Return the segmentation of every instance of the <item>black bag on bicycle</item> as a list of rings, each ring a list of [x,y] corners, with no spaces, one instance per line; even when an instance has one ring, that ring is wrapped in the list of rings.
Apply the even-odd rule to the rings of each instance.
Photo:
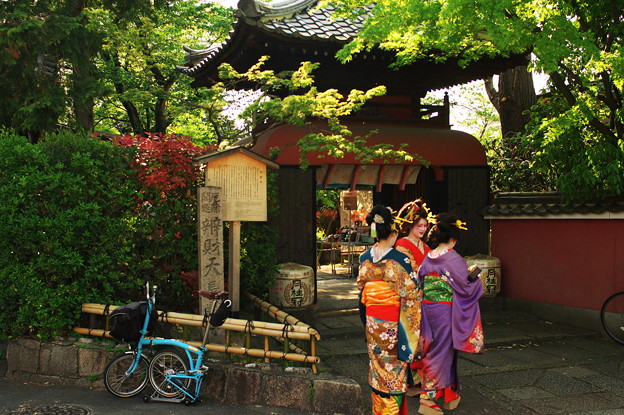
[[[231,300],[225,298],[218,307],[210,316],[209,322],[212,327],[218,327],[224,324],[225,320],[231,316]]]
[[[144,325],[145,317],[147,313],[147,301],[142,301],[138,302],[133,302],[118,308],[110,313],[109,318],[113,324],[109,334],[118,341],[128,343],[136,342],[140,339],[141,335],[140,331]],[[158,317],[156,310],[153,310],[148,326],[148,332],[152,331]]]

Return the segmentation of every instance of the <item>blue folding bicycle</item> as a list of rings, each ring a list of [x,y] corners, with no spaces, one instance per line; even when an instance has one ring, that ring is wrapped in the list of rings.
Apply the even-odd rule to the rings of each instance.
[[[110,335],[120,340],[137,344],[132,349],[115,357],[107,366],[104,373],[104,383],[107,390],[117,397],[132,397],[141,393],[149,382],[154,390],[151,395],[146,395],[142,398],[146,403],[150,401],[181,402],[187,405],[198,401],[202,382],[208,369],[203,363],[209,331],[211,324],[206,323],[201,347],[196,347],[179,340],[154,337],[147,337],[157,318],[155,310],[156,286],[151,287],[146,282],[147,301],[132,303],[114,310],[110,315],[111,320],[116,320]],[[213,292],[199,291],[204,297],[214,300],[210,314],[214,313],[218,305],[222,302],[231,304],[226,292]],[[151,347],[166,347],[149,358]]]

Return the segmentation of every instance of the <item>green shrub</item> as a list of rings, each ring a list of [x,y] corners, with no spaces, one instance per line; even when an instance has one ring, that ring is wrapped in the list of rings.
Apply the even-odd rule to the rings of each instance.
[[[276,260],[277,254],[276,248],[278,243],[278,237],[277,232],[266,223],[262,222],[243,222],[241,225],[241,260],[240,264],[241,286],[241,291],[251,293],[259,296],[268,299],[268,293],[274,282],[277,269],[277,264]]]
[[[240,262],[241,292],[248,292],[269,300],[269,292],[274,282],[277,269],[277,247],[279,243],[279,232],[272,219],[278,217],[279,211],[277,173],[273,171],[267,171],[267,210],[268,222],[242,222],[241,227],[241,258]]]
[[[140,287],[141,280],[136,272],[138,261],[133,234],[135,221],[132,215],[140,189],[136,175],[128,165],[129,151],[81,134],[61,133],[47,137],[38,144],[32,145],[24,138],[9,132],[0,132],[0,256],[0,303],[3,311],[0,315],[0,335],[4,337],[30,333],[45,337],[67,331],[79,317],[81,303],[86,302],[106,302],[123,294],[125,298]]]

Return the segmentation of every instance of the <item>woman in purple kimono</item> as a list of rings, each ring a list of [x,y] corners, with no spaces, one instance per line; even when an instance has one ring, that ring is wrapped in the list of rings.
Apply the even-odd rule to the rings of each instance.
[[[439,214],[430,234],[430,239],[436,247],[428,253],[418,271],[418,277],[424,285],[423,312],[421,325],[423,378],[419,414],[436,415],[444,412],[433,400],[440,399],[444,409],[454,410],[460,402],[457,366],[457,352],[479,353],[483,345],[483,334],[478,301],[482,294],[482,286],[480,280],[469,281],[467,262],[453,249],[459,238],[461,230],[466,230],[466,224],[450,214]]]

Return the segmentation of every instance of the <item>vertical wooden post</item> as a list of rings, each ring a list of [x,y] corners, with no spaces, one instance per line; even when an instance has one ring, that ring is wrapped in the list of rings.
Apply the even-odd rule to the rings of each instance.
[[[234,317],[237,317],[238,313],[240,310],[240,235],[241,221],[230,221],[229,240],[229,260],[228,285],[229,297],[232,302],[232,306],[231,309]]]
[[[265,336],[264,339],[264,347],[265,357],[264,359],[265,363],[270,363],[270,359],[267,356],[267,352],[269,351],[270,347],[269,340],[269,336]]]
[[[316,337],[312,334],[310,337],[310,354],[312,357],[316,357]],[[313,363],[312,366],[312,370],[314,374],[317,374],[317,365]]]

